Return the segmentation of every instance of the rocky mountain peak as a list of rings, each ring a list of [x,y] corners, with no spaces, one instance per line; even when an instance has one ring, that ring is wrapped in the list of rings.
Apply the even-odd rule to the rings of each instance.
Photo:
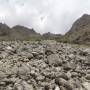
[[[4,36],[8,34],[9,35],[10,34],[10,30],[8,29],[10,29],[6,24],[0,23],[0,36]]]
[[[79,19],[76,20],[69,31],[69,32],[66,33],[65,37],[67,40],[68,41],[78,43],[86,43],[90,42],[90,15],[86,14],[82,15]]]
[[[82,17],[85,18],[90,17],[90,15],[88,14],[83,14]]]
[[[9,30],[9,26],[5,24],[1,23],[0,24],[0,29],[8,28]]]
[[[37,33],[35,31],[32,27],[31,29],[20,25],[17,25],[12,28],[12,29],[20,31],[20,29],[23,33],[23,31],[27,32],[27,31],[32,34],[32,33],[35,34]]]

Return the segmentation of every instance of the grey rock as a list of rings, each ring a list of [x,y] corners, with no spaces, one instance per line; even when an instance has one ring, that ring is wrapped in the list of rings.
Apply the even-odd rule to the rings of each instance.
[[[61,90],[59,86],[55,86],[55,89],[53,90]]]
[[[22,85],[24,90],[35,90],[32,84],[28,84],[27,82],[23,81],[22,81],[21,85]]]
[[[33,54],[28,54],[27,58],[30,60],[33,58]]]
[[[61,61],[58,54],[51,54],[53,55],[49,55],[47,58],[50,65],[59,66],[63,63]]]
[[[85,78],[88,80],[90,80],[90,74],[87,74]]]
[[[0,82],[0,86],[5,86],[5,82],[1,81],[3,82]]]
[[[77,77],[78,77],[78,73],[76,72],[71,72],[71,76],[72,78]]]
[[[38,52],[32,52],[32,53],[34,57],[38,56]]]
[[[61,78],[62,78],[66,80],[69,80],[69,78],[67,74],[65,73],[60,73],[62,74],[58,77]]]
[[[14,89],[10,86],[7,86],[7,89],[5,90],[12,90]]]
[[[67,71],[72,69],[72,65],[71,67],[70,63],[67,63],[63,65],[63,69]]]
[[[46,55],[50,55],[56,53],[56,49],[55,49],[54,45],[47,45],[47,47],[45,49],[45,53]]]
[[[65,87],[61,86],[60,85],[60,90],[67,90]]]
[[[36,79],[38,81],[44,81],[45,80],[45,76],[39,75],[38,75]]]
[[[0,72],[0,79],[6,78],[7,77],[6,73],[5,73],[1,71]]]
[[[83,88],[82,86],[80,90],[89,90],[90,88],[90,83],[86,82],[83,83]]]
[[[68,89],[66,90],[73,90],[72,86],[69,84],[69,82],[64,79],[60,78],[56,78],[58,79],[55,79],[55,83],[60,86],[62,86],[66,88]]]

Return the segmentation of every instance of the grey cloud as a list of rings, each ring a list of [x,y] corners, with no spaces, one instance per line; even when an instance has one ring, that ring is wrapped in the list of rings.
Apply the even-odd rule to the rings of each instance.
[[[56,33],[60,33],[64,34],[65,33],[69,30],[72,25],[73,22],[83,14],[86,13],[90,14],[90,0],[62,0],[64,1],[60,0],[0,0],[0,20],[1,22],[5,22],[7,24],[12,27],[13,26],[18,24],[33,28],[38,32],[40,33],[49,32]]]

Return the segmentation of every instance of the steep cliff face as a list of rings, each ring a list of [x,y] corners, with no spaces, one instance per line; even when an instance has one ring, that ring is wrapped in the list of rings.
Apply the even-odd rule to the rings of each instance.
[[[74,23],[69,31],[69,32],[66,33],[64,37],[66,40],[67,38],[67,41],[76,43],[80,43],[85,44],[83,43],[87,44],[90,43],[90,15],[84,14],[84,15],[74,22]]]

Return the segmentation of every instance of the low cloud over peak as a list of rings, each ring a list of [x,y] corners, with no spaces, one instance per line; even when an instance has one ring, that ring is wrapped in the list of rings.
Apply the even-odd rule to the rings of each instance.
[[[3,22],[7,24],[12,27],[13,26],[19,24],[19,25],[23,25],[25,26],[34,28],[37,32],[42,33],[48,32],[57,33],[61,33],[63,34],[69,30],[73,22],[83,14],[86,13],[90,14],[90,0],[62,0],[64,1],[60,0],[0,0],[0,22]]]

